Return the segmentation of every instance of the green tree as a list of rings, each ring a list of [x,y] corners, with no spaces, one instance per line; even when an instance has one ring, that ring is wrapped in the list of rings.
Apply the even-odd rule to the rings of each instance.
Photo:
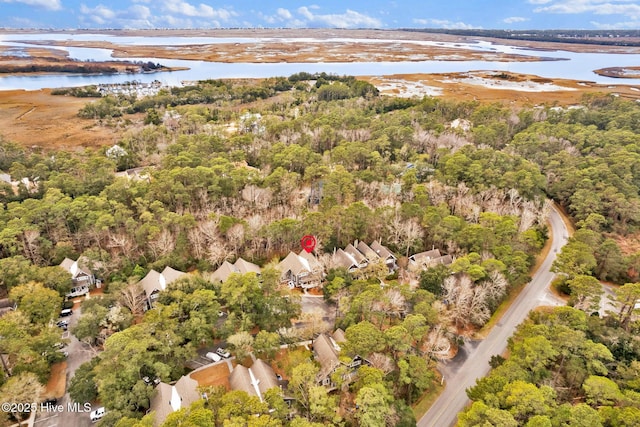
[[[236,355],[237,359],[241,361],[248,357],[253,350],[254,342],[254,337],[250,333],[245,331],[242,331],[228,337],[227,342],[230,346],[235,355]]]
[[[592,273],[597,264],[596,260],[593,253],[593,249],[585,243],[574,240],[570,240],[568,244],[564,246],[554,262],[552,266],[552,271],[566,274],[570,277],[577,275],[588,275]]]
[[[97,399],[98,393],[96,382],[95,373],[92,371],[99,361],[99,359],[95,358],[90,361],[83,364],[75,371],[74,375],[70,380],[68,389],[70,397],[73,401],[78,403],[91,402]]]
[[[307,420],[312,421],[312,394],[311,390],[316,386],[316,376],[319,371],[318,367],[314,364],[310,362],[304,362],[293,367],[291,373],[288,387],[297,404],[301,407]]]
[[[253,345],[254,350],[261,355],[267,359],[272,359],[275,355],[280,346],[280,335],[274,332],[263,331],[259,331],[255,338]]]
[[[19,310],[23,311],[29,318],[31,322],[41,324],[46,324],[56,318],[62,305],[62,297],[55,291],[44,287],[41,283],[31,282],[15,287],[9,292],[9,297],[16,301]]]
[[[365,427],[382,427],[387,425],[387,419],[392,413],[391,403],[393,398],[384,385],[378,383],[361,388],[357,394],[355,401],[357,406],[356,417],[359,421],[359,425]]]
[[[599,281],[593,277],[584,275],[576,275],[573,279],[569,280],[568,284],[571,291],[571,297],[569,303],[575,308],[589,312],[597,311],[599,309],[601,296],[604,292],[603,288]]]
[[[346,329],[345,334],[347,341],[343,346],[344,352],[352,356],[359,355],[365,358],[372,353],[382,351],[385,346],[385,339],[383,333],[374,325],[367,321],[363,321]]]
[[[407,358],[398,362],[399,371],[399,379],[400,383],[406,386],[406,400],[409,405],[413,400],[420,395],[431,386],[435,378],[433,371],[424,358],[414,355],[409,355]]]
[[[637,312],[636,305],[640,297],[640,283],[627,283],[616,290],[615,299],[615,304],[618,311],[618,320],[624,328],[628,330],[630,320],[633,314]]]
[[[595,407],[603,405],[613,405],[620,401],[622,395],[618,386],[615,382],[605,377],[592,375],[585,380],[583,387],[586,397],[586,402]]]
[[[35,374],[28,372],[23,372],[11,378],[4,384],[0,388],[0,402],[11,404],[12,415],[17,419],[20,425],[25,415],[29,415],[29,413],[22,413],[16,410],[19,406],[15,404],[28,405],[38,400],[37,397],[41,396],[44,388]]]
[[[460,427],[492,426],[499,427],[516,427],[519,425],[510,412],[498,408],[494,408],[481,401],[474,401],[470,408],[458,415],[458,423]]]

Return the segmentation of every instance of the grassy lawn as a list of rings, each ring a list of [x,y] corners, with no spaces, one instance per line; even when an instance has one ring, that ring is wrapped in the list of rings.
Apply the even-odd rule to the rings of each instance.
[[[440,382],[435,382],[432,390],[430,390],[421,396],[419,400],[415,402],[412,406],[413,411],[417,421],[424,416],[424,415],[429,409],[436,399],[437,399],[444,389],[444,385],[440,385]]]

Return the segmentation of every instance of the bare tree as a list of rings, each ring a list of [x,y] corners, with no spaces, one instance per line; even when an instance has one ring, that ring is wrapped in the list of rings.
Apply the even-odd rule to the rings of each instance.
[[[163,228],[158,234],[156,238],[148,241],[148,246],[156,259],[164,256],[172,252],[175,248],[176,238],[174,234],[167,228]]]
[[[120,295],[120,300],[121,304],[129,309],[134,316],[141,315],[144,311],[145,300],[143,291],[138,284],[132,284],[121,290]]]
[[[451,343],[448,337],[449,333],[442,325],[436,325],[428,334],[426,339],[421,347],[421,351],[426,355],[445,358],[448,355],[451,348]]]
[[[392,359],[388,356],[380,353],[373,353],[366,359],[370,362],[372,367],[376,368],[381,370],[385,375],[395,370],[395,364]]]
[[[491,314],[488,305],[488,293],[486,288],[482,286],[474,286],[473,282],[469,276],[465,274],[451,276],[445,279],[443,286],[443,296],[449,305],[449,309],[448,313],[456,326],[461,327],[465,327],[471,323],[478,326],[482,326],[489,318]]]
[[[309,312],[305,312],[301,314],[298,325],[300,326],[300,338],[310,339],[321,333],[327,332],[331,329],[331,325],[326,321],[324,319],[324,312],[317,308]]]

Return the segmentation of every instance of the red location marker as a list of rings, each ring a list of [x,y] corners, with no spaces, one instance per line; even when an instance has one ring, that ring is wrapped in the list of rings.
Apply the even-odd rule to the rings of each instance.
[[[305,235],[301,240],[301,245],[304,250],[308,253],[312,252],[314,249],[316,245],[316,239],[314,236],[310,235]]]

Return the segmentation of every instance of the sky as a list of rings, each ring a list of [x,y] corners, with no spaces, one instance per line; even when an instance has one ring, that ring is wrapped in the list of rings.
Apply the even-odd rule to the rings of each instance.
[[[370,28],[391,29],[395,28],[502,29],[526,30],[531,29],[640,29],[640,1],[626,0],[403,0],[332,0],[326,1],[262,0],[104,0],[100,1],[82,0],[0,0],[0,27],[9,28],[69,29],[80,28],[139,28],[143,29],[162,28]]]

